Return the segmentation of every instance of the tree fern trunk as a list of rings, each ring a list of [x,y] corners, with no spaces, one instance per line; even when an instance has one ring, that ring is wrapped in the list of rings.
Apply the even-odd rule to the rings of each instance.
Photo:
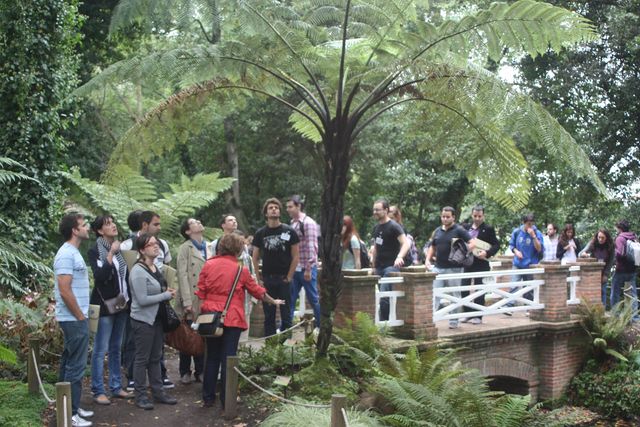
[[[235,142],[235,120],[231,117],[224,118],[224,132],[226,151],[227,168],[231,176],[234,180],[230,191],[225,194],[225,199],[230,211],[236,218],[239,228],[243,230],[248,230],[248,222],[245,214],[242,208],[240,198],[239,175],[239,162],[237,146]]]
[[[347,133],[339,130],[334,133],[328,133],[323,144],[325,151],[324,189],[322,197],[321,210],[321,218],[323,259],[322,270],[319,281],[321,304],[321,325],[317,345],[317,357],[325,357],[332,332],[335,308],[342,289],[341,270],[341,234],[344,206],[344,196],[348,183],[348,172],[350,164],[349,150],[351,145],[351,141]]]

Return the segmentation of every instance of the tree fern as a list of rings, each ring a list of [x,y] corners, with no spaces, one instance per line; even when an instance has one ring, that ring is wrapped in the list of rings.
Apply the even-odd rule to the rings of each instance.
[[[62,173],[64,177],[77,187],[83,194],[87,196],[92,206],[103,212],[109,212],[119,224],[126,224],[127,215],[135,209],[153,210],[159,213],[166,228],[176,232],[181,220],[208,206],[218,197],[219,193],[228,189],[233,182],[233,178],[220,178],[218,174],[199,174],[192,178],[182,176],[179,183],[169,185],[172,191],[163,193],[161,198],[156,197],[157,192],[151,182],[129,168],[121,165],[109,171],[105,179],[105,183],[98,183],[82,177],[76,169],[71,173]]]

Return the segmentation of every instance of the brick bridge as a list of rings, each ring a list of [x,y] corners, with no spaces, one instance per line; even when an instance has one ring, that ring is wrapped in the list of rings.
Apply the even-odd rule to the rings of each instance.
[[[484,315],[483,323],[479,325],[464,323],[457,329],[448,329],[448,320],[462,315],[440,315],[440,309],[435,316],[443,320],[433,322],[433,284],[436,274],[424,271],[424,266],[409,267],[396,274],[398,283],[394,285],[394,291],[400,291],[402,296],[395,298],[396,326],[391,328],[392,341],[397,351],[404,351],[414,344],[420,349],[442,343],[458,349],[458,356],[465,367],[477,369],[490,380],[493,388],[519,394],[531,394],[533,402],[542,399],[555,399],[561,397],[571,379],[580,369],[587,351],[587,337],[574,313],[576,305],[585,301],[600,305],[600,274],[603,264],[590,257],[569,265],[562,265],[558,262],[544,262],[533,267],[538,273],[534,274],[535,306],[526,314],[523,306],[509,318],[503,314],[507,307],[500,307]],[[361,270],[345,270],[344,285],[336,313],[336,325],[343,326],[345,318],[354,318],[357,312],[365,312],[375,319],[376,311],[376,284],[380,278]],[[499,302],[501,294],[507,295],[509,278],[507,271],[512,268],[511,257],[497,257],[500,265],[492,270],[505,271],[505,276],[497,277],[497,283],[486,287],[497,290]],[[261,336],[263,316],[261,305],[256,305],[251,317],[251,335]],[[568,297],[568,283],[576,285]],[[502,305],[505,301],[493,305]]]

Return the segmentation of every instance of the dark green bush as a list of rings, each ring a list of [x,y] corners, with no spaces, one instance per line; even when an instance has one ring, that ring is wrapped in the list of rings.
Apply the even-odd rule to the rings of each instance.
[[[628,418],[640,415],[640,371],[635,364],[618,363],[605,371],[598,368],[598,363],[592,360],[587,365],[585,369],[572,380],[569,392],[569,397],[572,403],[594,410],[608,417],[621,417]]]

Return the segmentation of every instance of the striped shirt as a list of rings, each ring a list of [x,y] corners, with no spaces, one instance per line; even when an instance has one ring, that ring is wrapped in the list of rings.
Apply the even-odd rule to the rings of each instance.
[[[297,220],[291,220],[291,226],[296,232],[300,240],[299,251],[299,263],[297,267],[298,272],[300,270],[310,271],[312,267],[317,265],[318,251],[318,225],[312,218],[301,212]]]
[[[90,293],[90,287],[87,266],[82,256],[77,248],[66,241],[59,249],[54,259],[55,291],[54,289],[56,304],[55,308],[56,320],[60,322],[67,321],[77,321],[78,319],[73,315],[64,302],[59,292],[58,275],[72,275],[71,288],[72,292],[76,299],[79,307],[85,317],[88,316]]]

